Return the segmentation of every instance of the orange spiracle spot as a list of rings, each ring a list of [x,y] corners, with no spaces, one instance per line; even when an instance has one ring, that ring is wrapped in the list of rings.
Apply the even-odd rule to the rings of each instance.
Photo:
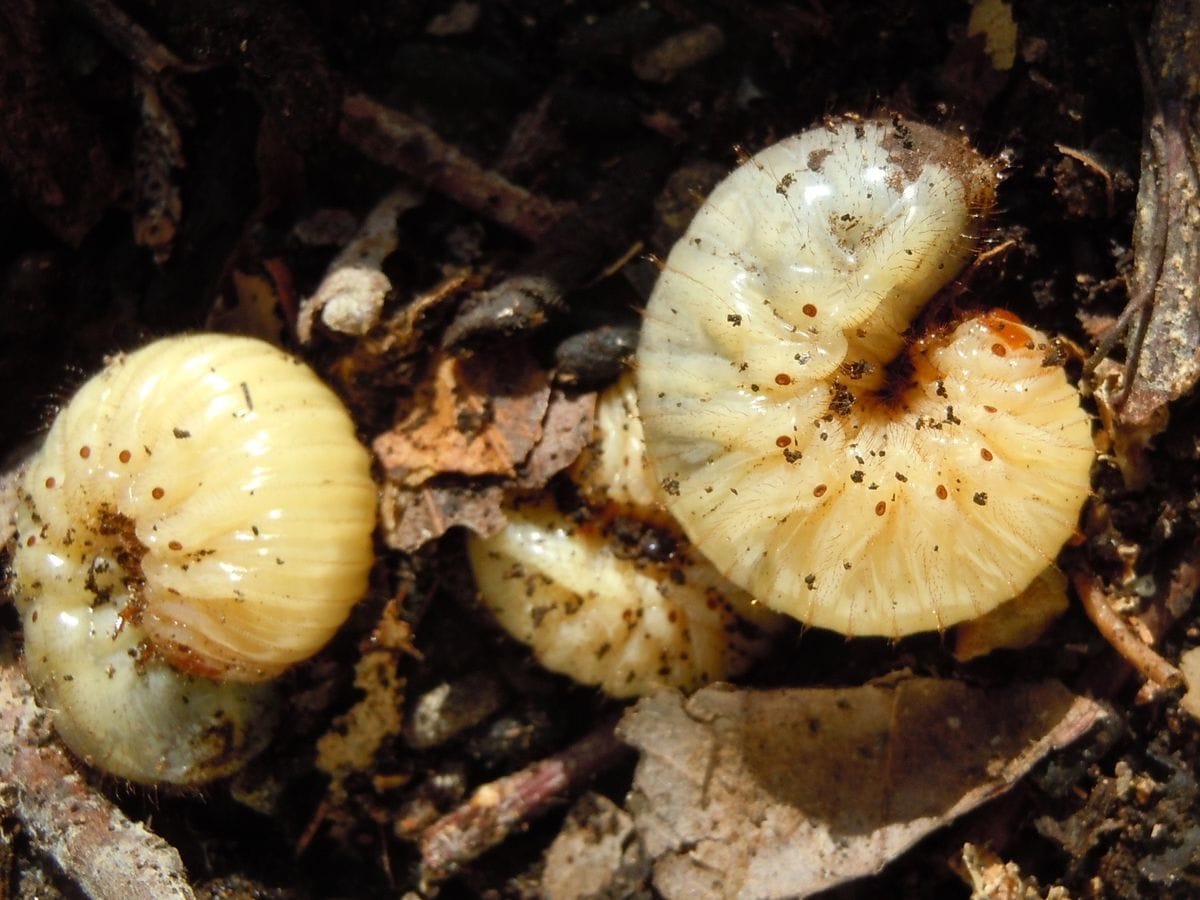
[[[981,321],[988,330],[999,339],[1000,343],[994,345],[1003,349],[1016,351],[1026,348],[1030,342],[1030,334],[1018,317],[1010,311],[1002,309],[993,309],[982,317]],[[999,356],[1004,356],[1004,352],[995,351],[995,346],[994,351]]]

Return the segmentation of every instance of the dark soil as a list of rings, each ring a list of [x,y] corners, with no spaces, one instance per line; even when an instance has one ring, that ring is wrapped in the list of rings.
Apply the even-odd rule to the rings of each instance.
[[[1145,39],[1151,11],[1147,3],[1016,2],[1019,44],[1013,70],[997,73],[966,29],[966,3],[606,2],[255,2],[120,0],[123,12],[190,66],[154,78],[182,138],[182,166],[163,162],[164,149],[139,126],[139,69],[116,36],[130,30],[89,0],[11,0],[0,10],[0,260],[0,438],[11,463],[27,450],[63,398],[109,353],[208,322],[271,322],[235,306],[235,278],[287,271],[296,297],[310,295],[346,233],[401,177],[338,136],[343,96],[362,92],[425,123],[464,153],[546,200],[578,203],[578,212],[536,241],[434,192],[400,219],[400,245],[386,263],[398,306],[460,269],[486,289],[517,273],[544,275],[560,290],[500,321],[503,302],[465,304],[467,289],[428,328],[430,346],[453,319],[457,344],[485,352],[521,334],[548,368],[563,341],[599,325],[634,326],[654,274],[645,254],[665,255],[695,200],[737,157],[837,113],[895,113],[967,133],[978,148],[1007,162],[987,246],[1002,249],[970,273],[962,303],[1003,307],[1089,351],[1127,302],[1144,101],[1134,46]],[[559,750],[617,705],[542,671],[472,608],[459,534],[410,556],[384,550],[373,595],[323,657],[291,676],[295,714],[267,757],[234,783],[187,795],[103,784],[116,803],[178,847],[194,883],[213,897],[395,896],[415,887],[417,849],[398,822],[429,809],[449,811],[478,785]],[[1077,606],[1035,647],[960,666],[937,635],[888,644],[810,632],[791,641],[747,680],[754,684],[854,684],[901,667],[993,685],[1014,678],[1056,677],[1113,703],[1115,726],[1051,758],[1011,795],[928,839],[875,879],[830,896],[968,896],[947,862],[966,839],[984,843],[1037,879],[1086,897],[1194,897],[1200,877],[1200,731],[1166,691],[1147,700]],[[420,657],[404,657],[407,697],[483,668],[506,697],[498,712],[451,743],[420,753],[395,740],[310,833],[327,785],[312,763],[312,744],[354,700],[353,665],[388,596],[402,596]],[[1075,563],[1153,599],[1194,555],[1200,520],[1200,421],[1185,398],[1146,457],[1147,483],[1129,490],[1112,462],[1097,464],[1096,507]],[[541,855],[563,821],[557,810],[471,864],[443,885],[441,896],[536,896]],[[390,424],[406,370],[345,368],[349,342],[324,334],[305,355],[331,372],[369,438]],[[173,182],[182,201],[176,234],[156,259],[133,231]],[[702,28],[722,41],[706,58],[654,71],[646,56],[670,37]],[[604,381],[628,341],[603,341],[569,365],[583,380]],[[0,895],[26,896],[42,865],[18,836],[16,870]],[[1169,660],[1200,641],[1200,627],[1187,612],[1159,648]],[[632,774],[632,761],[607,770],[594,786],[620,803]],[[253,812],[253,790],[270,796]]]

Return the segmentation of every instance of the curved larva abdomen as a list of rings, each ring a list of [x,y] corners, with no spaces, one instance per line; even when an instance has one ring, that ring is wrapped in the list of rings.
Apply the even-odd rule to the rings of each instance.
[[[914,342],[904,334],[918,310],[960,270],[970,253],[977,216],[993,203],[994,168],[969,147],[925,127],[878,121],[841,121],[783,141],[752,158],[717,187],[672,252],[648,306],[638,356],[638,390],[650,460],[659,478],[675,487],[666,503],[695,544],[724,574],[768,605],[815,625],[853,634],[897,635],[940,628],[982,613],[1022,590],[1055,556],[1072,531],[1088,491],[1092,449],[1090,422],[1060,367],[1044,365],[1047,338],[1000,312],[968,320],[950,334]]]
[[[665,686],[691,690],[710,681],[737,676],[767,650],[781,618],[755,604],[690,547],[658,506],[661,492],[647,477],[643,460],[643,439],[632,386],[628,377],[603,394],[597,408],[595,441],[572,473],[592,507],[568,517],[548,502],[505,509],[509,523],[496,537],[469,539],[469,556],[482,601],[506,632],[530,646],[542,665],[618,697],[637,696]]]
[[[21,606],[48,614],[109,601],[120,606],[123,621],[141,628],[156,651],[187,671],[236,680],[263,680],[318,651],[330,638],[365,591],[372,558],[375,494],[368,454],[356,438],[352,422],[338,398],[302,363],[260,340],[220,335],[194,335],[162,340],[115,360],[81,389],[56,419],[41,450],[27,467],[13,566]]]

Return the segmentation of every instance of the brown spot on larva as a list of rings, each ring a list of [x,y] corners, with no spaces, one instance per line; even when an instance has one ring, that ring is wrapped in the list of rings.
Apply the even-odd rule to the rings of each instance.
[[[806,316],[811,318],[816,316],[818,311],[814,304],[809,303],[802,306],[802,311]]]
[[[131,459],[132,454],[128,449],[120,451],[118,457],[119,461],[123,464],[128,463]]]
[[[728,314],[727,317],[727,321],[731,323],[735,327],[739,327],[742,321],[742,316],[739,314]]]
[[[804,580],[806,585],[810,591],[815,589],[815,574],[811,574],[806,575]]]
[[[995,413],[998,411],[996,407],[989,405],[984,405],[983,408],[986,412],[991,413]]]
[[[792,384],[792,378],[785,373],[780,373],[775,376],[775,384],[782,386],[786,386]]]
[[[79,452],[79,456],[83,459],[87,459],[90,457],[91,451],[90,447],[86,445],[80,447]]]
[[[154,487],[151,492],[152,499],[160,500],[165,496],[165,492],[163,488],[159,487]]]
[[[56,479],[52,476],[46,478],[44,484],[47,489],[53,489],[56,485]]]
[[[948,491],[944,485],[939,484],[936,488],[936,495],[939,499],[943,500],[947,499],[948,495]]]
[[[168,543],[168,548],[175,551],[182,550],[182,545],[179,541],[173,540]]]
[[[985,506],[987,502],[988,496],[986,492],[976,492],[973,497],[973,502],[981,506]]]
[[[980,453],[981,456],[984,461],[992,461],[994,457],[992,453],[986,448],[981,448]]]
[[[861,470],[854,470],[850,476],[851,480],[855,483],[861,483],[864,481],[865,473]]]
[[[36,536],[30,535],[27,539],[25,543],[26,547],[33,547],[36,543]]]
[[[813,496],[818,498],[823,496],[827,491],[827,484],[818,484],[813,490]]]
[[[992,353],[998,357],[1002,357],[1006,356],[1007,352],[1006,348],[1001,343],[994,343],[991,348]]]
[[[895,476],[897,480],[905,484],[908,480],[907,476],[899,472],[895,472]]]
[[[785,448],[791,445],[791,437],[784,435],[782,435],[776,438],[776,446],[780,448]]]
[[[886,513],[887,506],[885,501],[879,501],[875,507],[875,514],[878,516],[882,516]]]

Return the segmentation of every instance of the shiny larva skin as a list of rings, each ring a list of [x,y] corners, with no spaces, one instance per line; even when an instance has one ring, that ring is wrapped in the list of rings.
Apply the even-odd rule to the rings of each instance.
[[[636,696],[666,687],[690,689],[744,672],[769,646],[780,620],[726,580],[682,538],[661,508],[658,491],[644,469],[642,432],[629,378],[603,394],[597,410],[595,442],[572,473],[592,506],[587,515],[566,516],[547,502],[507,509],[508,526],[492,539],[471,538],[468,551],[483,602],[504,629],[531,648],[542,665],[618,697]],[[635,529],[653,526],[642,537],[664,545],[633,550],[617,535],[631,526]]]
[[[769,606],[809,623],[854,635],[899,635],[940,628],[979,615],[1021,591],[1055,556],[1076,527],[1094,453],[1089,419],[1060,366],[1046,364],[1048,338],[1001,311],[970,318],[949,331],[917,339],[905,334],[917,311],[956,275],[970,255],[977,219],[993,202],[996,175],[989,163],[964,144],[923,126],[880,120],[841,120],[788,139],[759,153],[717,186],[671,254],[648,306],[638,354],[638,392],[651,464],[668,490],[667,504],[698,548],[727,576]]]
[[[200,334],[161,340],[114,360],[81,388],[58,416],[23,476],[10,583],[24,620],[27,672],[44,706],[59,710],[55,726],[74,752],[134,781],[198,781],[224,774],[262,744],[269,690],[258,685],[321,649],[365,592],[371,562],[376,492],[368,458],[341,403],[307,366],[263,341],[223,335]],[[123,735],[141,747],[112,746]]]
[[[221,682],[181,673],[161,660],[143,659],[142,634],[135,626],[121,626],[114,604],[102,604],[94,608],[25,617],[26,671],[43,706],[53,710],[55,730],[66,745],[87,764],[115,777],[144,784],[196,785],[233,773],[263,749],[271,738],[278,713],[276,692],[270,683]]]
[[[259,340],[221,335],[195,335],[162,340],[116,360],[83,387],[60,414],[26,473],[14,566],[21,606],[65,607],[128,590],[133,605],[125,615],[144,630],[159,651],[189,671],[248,681],[267,679],[311,655],[328,641],[364,592],[372,559],[375,491],[367,455],[341,402],[303,363]]]

